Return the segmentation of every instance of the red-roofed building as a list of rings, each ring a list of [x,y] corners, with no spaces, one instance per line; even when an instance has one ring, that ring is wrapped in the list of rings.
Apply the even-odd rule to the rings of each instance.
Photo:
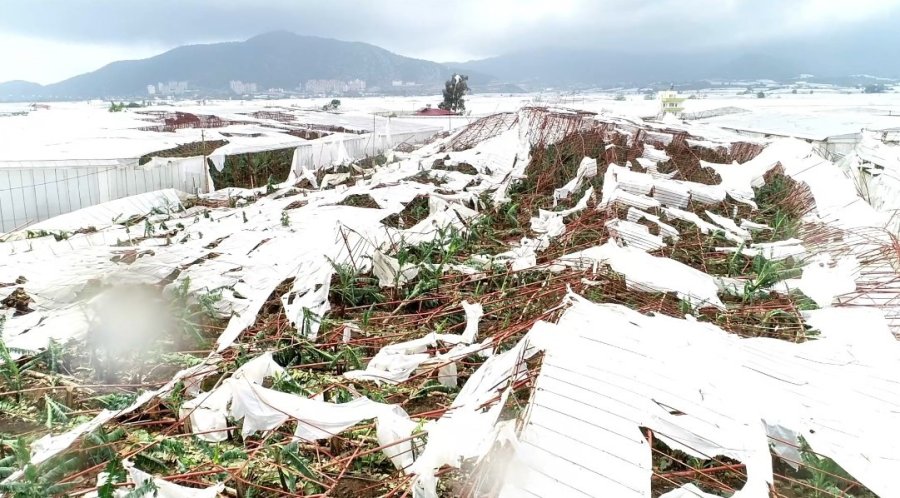
[[[418,111],[414,114],[421,116],[450,116],[457,115],[458,113],[445,109],[435,108],[429,106]]]

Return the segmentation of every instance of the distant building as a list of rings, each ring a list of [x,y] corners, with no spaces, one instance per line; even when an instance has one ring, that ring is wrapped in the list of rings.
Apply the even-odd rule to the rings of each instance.
[[[661,105],[661,109],[660,114],[670,113],[677,115],[681,113],[684,109],[682,103],[686,100],[684,97],[680,97],[676,91],[672,90],[658,92]]]
[[[451,116],[459,114],[448,109],[434,108],[429,105],[422,109],[418,110],[415,114],[419,116]]]
[[[186,93],[188,90],[188,81],[170,81],[167,83],[159,82],[157,85],[157,93],[161,95],[180,95]]]
[[[155,85],[149,84],[146,87],[148,95],[150,95],[152,96],[156,94],[156,89]]]
[[[304,88],[307,93],[321,95],[338,95],[350,93],[363,93],[366,89],[366,82],[362,80],[356,79],[347,81],[332,79],[326,80],[308,80],[305,84]]]
[[[257,84],[253,82],[249,82],[245,83],[239,80],[232,80],[229,84],[231,91],[239,95],[253,94],[257,93]]]

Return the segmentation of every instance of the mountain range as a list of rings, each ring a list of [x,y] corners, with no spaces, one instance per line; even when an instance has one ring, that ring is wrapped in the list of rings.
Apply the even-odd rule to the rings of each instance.
[[[514,91],[519,89],[568,88],[657,85],[710,79],[733,80],[762,79],[786,80],[805,73],[832,78],[861,74],[900,77],[900,64],[875,30],[864,37],[854,35],[836,36],[826,42],[798,41],[755,47],[752,52],[727,49],[685,53],[626,53],[621,51],[548,47],[517,52],[480,60],[444,64],[402,56],[370,44],[299,35],[283,31],[269,32],[244,41],[182,46],[146,59],[113,62],[97,70],[44,86],[20,80],[0,83],[0,101],[57,100],[147,97],[147,86],[158,82],[185,81],[201,95],[226,95],[232,80],[256,83],[259,89],[280,88],[291,91],[309,79],[365,80],[369,89],[376,86],[383,92],[395,91],[438,92],[446,79],[455,72],[469,74],[469,85],[476,91]],[[415,87],[394,87],[394,81],[415,82]]]
[[[391,86],[392,81],[416,82],[434,89],[453,74],[453,69],[438,63],[401,56],[370,44],[299,35],[283,31],[276,31],[257,36],[242,42],[229,42],[181,46],[156,56],[145,59],[113,62],[97,70],[44,86],[22,81],[0,82],[0,100],[28,99],[79,99],[101,97],[120,97],[147,96],[147,86],[158,82],[185,81],[203,93],[227,91],[231,80],[256,83],[259,89],[279,88],[291,90],[310,79],[365,80],[369,86]],[[483,82],[484,78],[475,75],[475,81]]]

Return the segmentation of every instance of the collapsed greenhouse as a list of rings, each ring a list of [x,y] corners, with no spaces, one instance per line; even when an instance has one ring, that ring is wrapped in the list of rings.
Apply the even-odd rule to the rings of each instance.
[[[240,103],[183,107],[186,111],[140,110],[120,116],[92,106],[69,105],[29,115],[9,117],[0,122],[0,130],[6,139],[0,155],[0,233],[24,229],[54,216],[122,198],[168,188],[196,194],[232,186],[255,187],[284,180],[290,171],[299,176],[303,171],[379,155],[393,148],[419,144],[439,131],[430,121],[350,114],[339,115],[289,106],[261,107]]]
[[[281,183],[192,195],[172,189],[156,190],[84,208],[5,235],[1,243],[3,425],[19,436],[3,443],[3,492],[11,496],[274,496],[500,496],[716,497],[895,496],[900,397],[898,242],[893,218],[859,196],[853,176],[800,140],[752,143],[712,126],[642,122],[564,109],[530,107],[486,117],[417,149],[387,152],[384,164],[345,158],[326,168],[304,170]]]

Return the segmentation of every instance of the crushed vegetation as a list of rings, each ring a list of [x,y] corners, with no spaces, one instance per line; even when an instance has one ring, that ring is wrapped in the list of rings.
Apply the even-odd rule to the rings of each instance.
[[[207,156],[217,149],[227,144],[227,140],[209,140],[211,141],[192,142],[179,145],[173,148],[157,151],[143,155],[139,160],[139,165],[143,165],[149,162],[153,157],[174,158],[181,158],[199,156]]]
[[[217,188],[236,187],[252,189],[274,183],[288,176],[293,160],[294,148],[280,149],[232,155],[226,156],[222,171],[218,171],[210,160],[208,165],[210,174]]]
[[[380,208],[379,204],[368,194],[354,194],[348,196],[337,205],[365,208],[376,209]]]
[[[426,218],[429,214],[428,197],[425,195],[418,195],[405,205],[403,210],[398,213],[392,214],[381,220],[381,223],[388,227],[401,229],[410,228]]]

